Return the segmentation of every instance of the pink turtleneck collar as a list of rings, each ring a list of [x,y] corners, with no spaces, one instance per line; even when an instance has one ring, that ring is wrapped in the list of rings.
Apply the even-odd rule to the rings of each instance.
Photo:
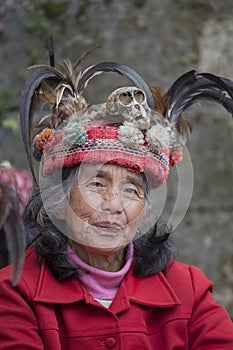
[[[126,274],[130,268],[133,258],[133,243],[129,243],[128,250],[125,264],[122,269],[116,272],[110,272],[99,269],[91,266],[82,261],[76,253],[72,249],[68,244],[67,250],[70,260],[80,267],[85,271],[80,274],[79,279],[82,284],[91,295],[96,299],[113,300],[118,290],[120,284]]]

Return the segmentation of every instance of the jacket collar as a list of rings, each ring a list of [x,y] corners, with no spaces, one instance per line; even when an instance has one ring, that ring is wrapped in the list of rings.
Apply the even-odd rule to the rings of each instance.
[[[34,299],[37,302],[50,303],[65,304],[75,302],[84,299],[84,291],[81,285],[77,281],[73,280],[62,281],[58,281],[54,276],[43,259],[41,264],[41,268],[37,287]]]
[[[161,272],[156,275],[138,278],[133,275],[133,270],[131,269],[127,277],[124,281],[128,294],[130,300],[137,303],[149,306],[164,307],[168,307],[177,306],[181,304],[181,303],[175,292],[170,284],[162,272]]]
[[[128,273],[122,282],[117,295],[113,303],[113,306],[117,306],[116,309],[123,308],[129,306],[129,301],[149,306],[160,307],[174,307],[181,304],[173,289],[162,272],[154,276],[150,276],[138,278],[133,275],[132,266]],[[57,281],[43,260],[42,262],[39,279],[34,300],[37,302],[62,304],[66,304],[83,300],[85,299],[87,303],[93,302],[93,299],[77,280]]]

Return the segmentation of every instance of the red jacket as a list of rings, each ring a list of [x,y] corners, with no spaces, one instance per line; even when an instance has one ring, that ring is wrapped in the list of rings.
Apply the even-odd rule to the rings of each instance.
[[[43,261],[40,266],[34,248],[27,252],[24,269],[21,280],[16,287],[12,287],[10,281],[10,267],[3,269],[0,273],[0,350],[43,350],[91,350],[107,349],[144,350],[197,350],[207,349],[212,350],[233,349],[233,325],[224,308],[216,304],[211,294],[212,284],[198,268],[175,262],[166,274],[161,273],[155,276],[140,278],[134,277],[131,269],[122,282],[116,296],[109,309],[102,306],[89,295],[87,291],[75,280],[58,282]]]

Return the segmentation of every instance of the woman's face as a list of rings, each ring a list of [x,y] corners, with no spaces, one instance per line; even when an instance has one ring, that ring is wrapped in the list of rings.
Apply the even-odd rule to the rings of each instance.
[[[133,173],[119,166],[110,164],[100,165],[84,164],[80,166],[79,176],[78,181],[72,189],[69,205],[66,211],[65,216],[66,222],[71,231],[71,238],[81,246],[99,251],[104,250],[104,251],[115,252],[121,249],[133,240],[141,220],[144,209],[144,184],[142,175]]]

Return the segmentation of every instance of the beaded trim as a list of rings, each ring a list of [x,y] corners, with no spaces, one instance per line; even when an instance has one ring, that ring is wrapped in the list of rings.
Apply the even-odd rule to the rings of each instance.
[[[147,149],[143,150],[143,146],[139,147],[131,148],[125,146],[120,142],[116,140],[94,140],[96,142],[90,141],[85,142],[82,146],[75,147],[65,146],[61,144],[53,146],[52,152],[46,152],[46,160],[57,158],[63,158],[67,155],[75,154],[78,152],[85,152],[98,150],[101,151],[115,151],[127,153],[130,155],[136,155],[145,157],[147,156],[158,159],[160,162],[166,166],[169,166],[169,159],[167,155],[161,151],[156,151],[152,152]]]

